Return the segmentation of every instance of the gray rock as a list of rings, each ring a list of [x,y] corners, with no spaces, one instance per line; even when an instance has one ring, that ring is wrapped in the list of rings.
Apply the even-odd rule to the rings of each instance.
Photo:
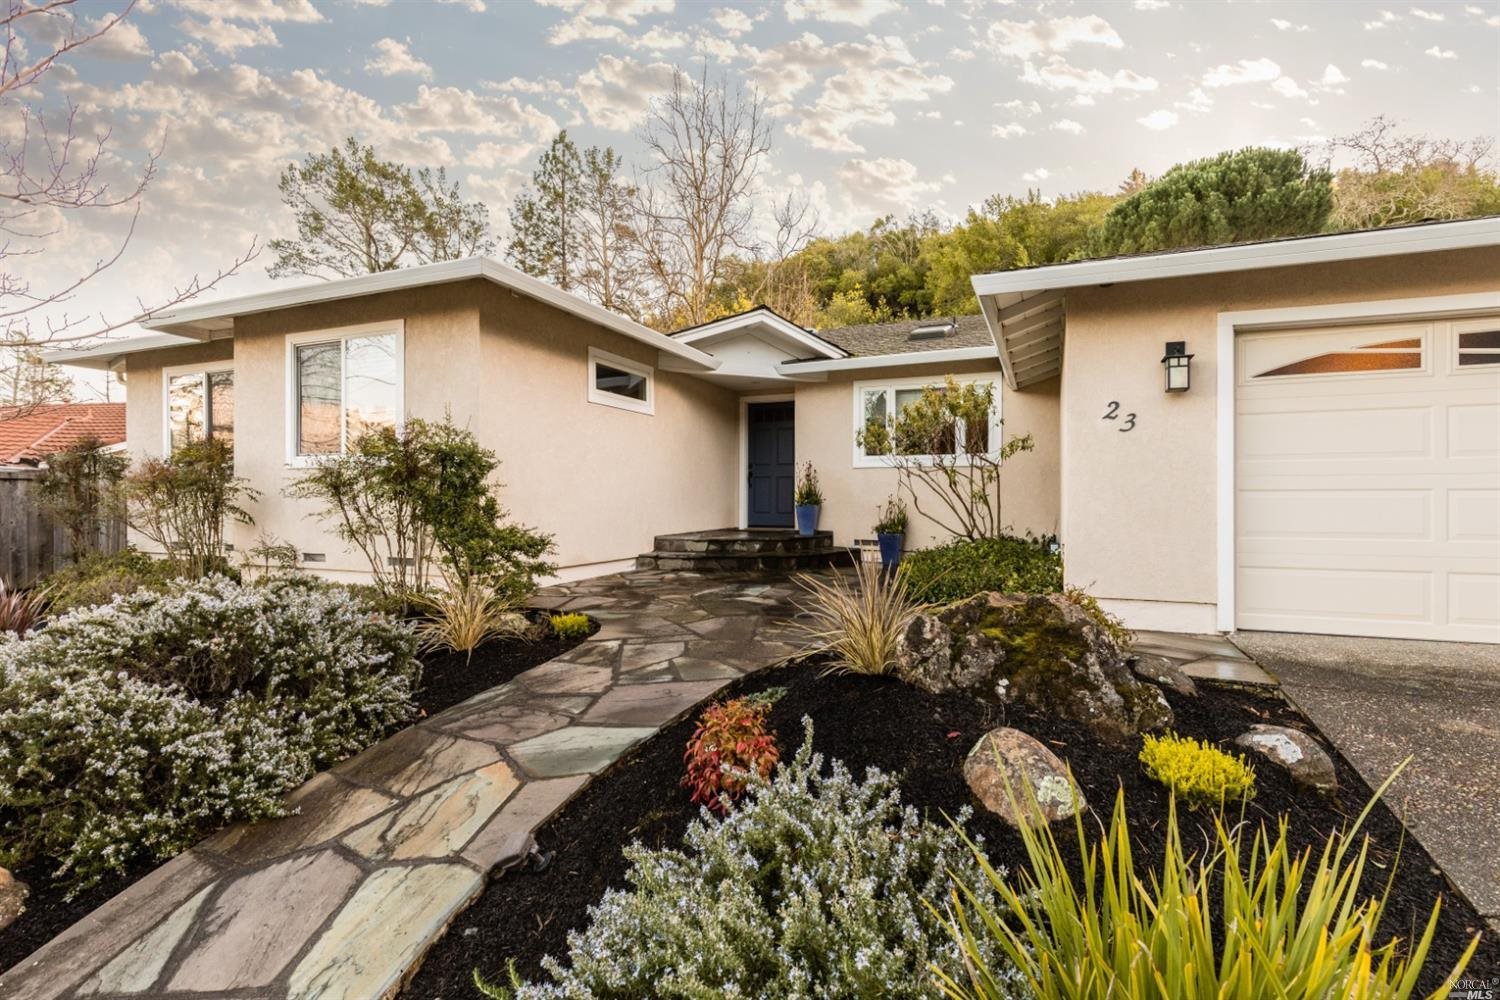
[[[1098,622],[1062,595],[1013,595],[985,593],[917,617],[902,635],[897,651],[897,673],[908,682],[933,693],[957,689],[998,705],[1021,701],[1068,719],[1087,724],[1103,739],[1121,744],[1134,734],[1170,725],[1173,713],[1159,689],[1138,679],[1130,670],[1124,653]]]
[[[29,887],[23,882],[18,881],[7,869],[0,868],[0,930],[6,928],[18,918],[25,910],[24,902],[29,894]]]
[[[1337,788],[1336,772],[1331,758],[1313,738],[1299,730],[1280,726],[1257,724],[1234,741],[1238,747],[1254,752],[1282,768],[1300,785],[1322,792],[1334,792]]]
[[[1064,764],[1056,755],[1028,734],[1012,728],[1001,727],[981,736],[965,759],[963,773],[967,784],[984,806],[1014,827],[1020,825],[1022,818],[1012,806],[1012,797],[1023,810],[1027,807],[1027,787],[1048,822],[1066,819],[1088,808],[1082,793],[1072,781]]]
[[[1131,655],[1130,660],[1131,670],[1138,678],[1171,689],[1180,695],[1193,696],[1197,695],[1196,684],[1176,663],[1167,657],[1153,654]]]

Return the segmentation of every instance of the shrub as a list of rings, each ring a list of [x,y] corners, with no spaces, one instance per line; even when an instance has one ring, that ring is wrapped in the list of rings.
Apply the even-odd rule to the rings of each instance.
[[[10,588],[0,577],[0,634],[22,636],[35,627],[40,621],[47,602],[45,592],[37,590],[23,591]]]
[[[1204,742],[1170,733],[1160,736],[1146,735],[1139,757],[1149,777],[1167,786],[1177,799],[1194,808],[1221,807],[1225,802],[1251,798],[1254,794],[1255,772],[1243,756],[1229,754]]]
[[[1062,558],[1047,545],[1028,539],[1005,536],[997,538],[955,541],[947,545],[907,554],[903,561],[903,569],[914,596],[924,601],[935,603],[951,603],[983,592],[1030,593],[1053,593],[1062,589]]]
[[[127,548],[110,555],[93,554],[49,576],[46,581],[51,609],[55,615],[75,609],[105,604],[117,596],[143,590],[159,591],[180,574],[178,568],[169,561],[156,559],[134,548]]]
[[[802,616],[795,624],[824,651],[833,655],[831,671],[878,675],[895,669],[899,637],[926,606],[912,598],[904,573],[882,574],[878,565],[862,562],[857,565],[853,587],[845,574],[837,573],[825,578],[804,574],[798,578],[811,599],[801,607]]]
[[[554,634],[561,639],[568,640],[587,637],[592,626],[588,616],[580,613],[556,613],[551,615],[549,621]]]
[[[71,558],[76,562],[98,551],[99,543],[106,527],[124,512],[120,485],[129,464],[128,456],[118,452],[108,451],[98,437],[86,436],[66,448],[49,455],[38,489],[38,503],[64,531],[69,541]]]
[[[712,705],[702,713],[685,751],[686,772],[681,783],[692,791],[691,801],[721,814],[728,811],[729,804],[743,796],[749,774],[767,778],[780,757],[775,738],[766,728],[766,721],[776,697],[763,695],[732,699]]]
[[[1187,856],[1174,805],[1167,818],[1165,860],[1148,870],[1134,860],[1123,792],[1119,792],[1107,832],[1088,845],[1081,812],[1074,817],[1082,877],[1076,882],[1054,832],[1044,820],[1021,825],[1028,871],[1014,884],[990,867],[977,847],[973,853],[985,876],[980,884],[966,879],[952,895],[947,929],[966,954],[961,971],[938,969],[945,995],[953,1000],[994,1000],[1011,995],[1017,967],[1023,973],[1028,995],[1046,1000],[1115,1000],[1121,998],[1256,1000],[1267,997],[1402,1000],[1412,995],[1438,921],[1441,901],[1436,901],[1423,934],[1407,942],[1377,943],[1386,899],[1360,896],[1367,846],[1354,841],[1374,798],[1347,833],[1332,835],[1316,860],[1288,844],[1288,821],[1283,817],[1273,838],[1262,825],[1251,835],[1245,823],[1229,827],[1217,816],[1215,848]],[[1445,997],[1479,944],[1477,935],[1442,987],[1430,996]],[[997,896],[1021,920],[995,908],[987,897]],[[998,965],[987,956],[1003,955]]]
[[[58,873],[82,888],[138,858],[168,858],[224,823],[282,815],[281,796],[314,772],[366,746],[414,711],[411,699],[419,674],[411,629],[370,612],[341,590],[294,578],[246,588],[220,577],[171,583],[163,595],[141,590],[103,606],[75,610],[27,638],[0,643],[0,863],[13,864],[41,856],[59,861]]]
[[[184,576],[203,576],[215,571],[224,560],[223,534],[228,521],[250,524],[254,520],[242,504],[258,499],[259,493],[234,474],[233,450],[221,439],[206,439],[181,446],[168,459],[149,459],[123,480],[130,525],[157,545]]]
[[[514,604],[477,581],[460,582],[455,580],[445,589],[424,595],[417,600],[426,617],[417,626],[417,635],[424,644],[432,648],[463,652],[471,656],[474,649],[493,637],[522,634],[528,626],[527,620],[516,609]]]
[[[915,809],[901,807],[897,780],[873,768],[859,782],[837,761],[825,775],[821,755],[813,755],[811,723],[804,721],[808,737],[793,759],[779,767],[770,782],[755,782],[745,799],[726,818],[705,817],[689,826],[681,849],[626,848],[628,889],[611,889],[591,911],[588,928],[568,934],[568,965],[550,956],[542,962],[550,983],[522,984],[512,967],[510,987],[479,983],[488,996],[535,1000],[587,997],[645,998],[774,997],[783,1000],[849,1000],[872,997],[925,998],[940,996],[930,967],[961,973],[961,949],[944,935],[940,919],[923,902],[945,896],[952,874],[976,885],[977,897],[999,909],[999,895],[979,883],[980,869],[952,829],[919,819]],[[1002,962],[998,948],[980,947],[988,962]]]

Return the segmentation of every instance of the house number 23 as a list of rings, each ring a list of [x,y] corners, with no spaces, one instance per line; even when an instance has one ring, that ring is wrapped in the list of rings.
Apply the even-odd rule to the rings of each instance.
[[[1121,432],[1128,432],[1134,429],[1136,418],[1136,413],[1120,414],[1120,404],[1116,401],[1110,401],[1102,418],[1100,419],[1113,421],[1123,419],[1124,423],[1117,429]]]

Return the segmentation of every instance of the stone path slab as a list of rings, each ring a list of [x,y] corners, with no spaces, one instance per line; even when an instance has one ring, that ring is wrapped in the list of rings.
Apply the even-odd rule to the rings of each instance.
[[[210,997],[378,1000],[395,992],[452,919],[480,893],[489,874],[523,860],[532,851],[534,831],[591,780],[630,749],[736,678],[807,650],[792,622],[797,584],[782,578],[647,571],[548,587],[536,601],[543,608],[582,611],[601,619],[602,629],[578,648],[421,722],[308,781],[288,797],[297,812],[284,819],[223,830],[131,886],[0,977],[0,996],[12,1000],[206,1000]]]
[[[1163,656],[1175,663],[1187,676],[1197,679],[1269,686],[1275,686],[1278,682],[1229,639],[1215,635],[1199,635],[1146,631],[1137,631],[1133,652]]]

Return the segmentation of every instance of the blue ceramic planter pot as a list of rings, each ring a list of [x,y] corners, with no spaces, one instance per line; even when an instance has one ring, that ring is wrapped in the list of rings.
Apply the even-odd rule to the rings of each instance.
[[[881,560],[882,568],[886,570],[893,570],[899,563],[902,557],[904,534],[878,533],[877,536]]]
[[[812,536],[816,531],[822,505],[795,505],[795,517],[798,533],[802,536]]]

